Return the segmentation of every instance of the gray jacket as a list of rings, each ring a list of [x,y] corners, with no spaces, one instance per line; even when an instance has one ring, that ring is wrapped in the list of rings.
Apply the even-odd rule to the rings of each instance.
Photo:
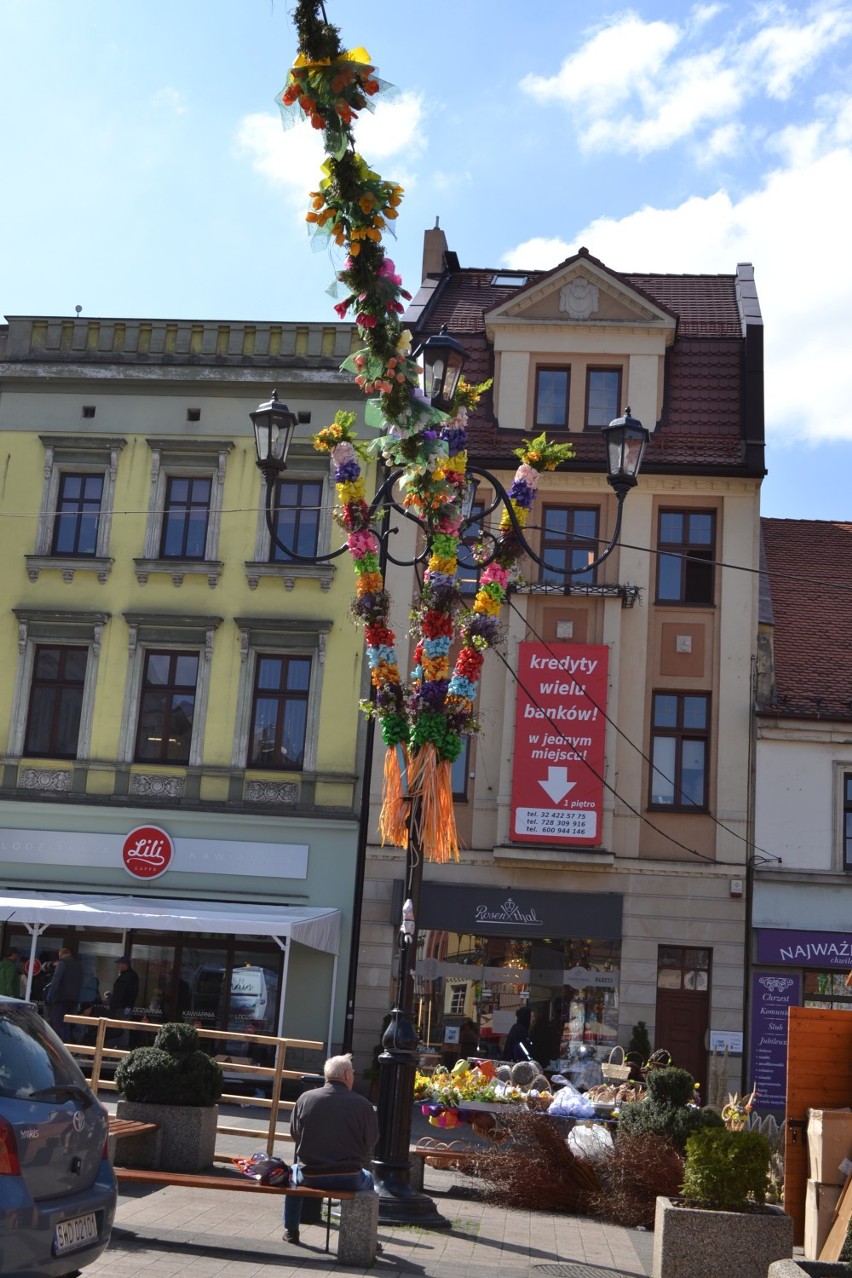
[[[304,1168],[304,1175],[345,1175],[359,1171],[369,1162],[379,1134],[377,1118],[373,1107],[366,1098],[348,1089],[344,1082],[331,1081],[321,1088],[304,1093],[297,1101],[291,1117],[290,1131],[295,1140],[295,1156]]]
[[[73,956],[58,961],[50,983],[45,992],[45,1001],[49,1004],[60,1003],[75,1004],[79,1002],[82,979],[82,970],[80,962]]]

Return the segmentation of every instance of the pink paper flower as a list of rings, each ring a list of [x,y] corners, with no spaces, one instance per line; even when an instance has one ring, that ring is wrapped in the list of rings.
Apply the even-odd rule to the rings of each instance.
[[[376,538],[370,531],[351,532],[347,539],[347,545],[353,557],[357,559],[362,558],[369,553],[378,551],[378,544]]]
[[[539,472],[532,467],[526,464],[521,464],[518,468],[514,476],[515,480],[525,482],[531,489],[536,489],[539,481]]]
[[[344,441],[335,445],[331,453],[331,460],[337,468],[346,462],[355,459],[357,455],[355,449],[349,441]]]
[[[480,579],[482,586],[493,582],[505,588],[509,578],[508,570],[500,566],[496,562],[487,566],[483,571]]]

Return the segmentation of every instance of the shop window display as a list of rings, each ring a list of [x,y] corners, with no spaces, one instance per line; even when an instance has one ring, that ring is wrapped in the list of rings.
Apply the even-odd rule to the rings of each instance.
[[[534,1057],[547,1067],[572,1060],[581,1047],[592,1047],[601,1059],[617,1042],[620,942],[590,938],[509,939],[432,930],[421,934],[415,971],[417,1024],[422,1041],[444,1056],[457,1044],[460,1020],[469,1020],[479,1033],[479,1054],[501,1059],[503,1046],[520,1007],[531,1008],[529,1035]]]
[[[833,1010],[852,1011],[852,989],[845,987],[846,971],[812,971],[806,970],[804,974],[804,997],[803,1002],[805,1007]]]
[[[117,974],[116,959],[127,953],[140,984],[131,1018],[152,1023],[174,1020],[195,1024],[198,1028],[231,1030],[242,1033],[277,1034],[281,952],[259,941],[240,944],[235,938],[220,945],[211,937],[189,935],[175,941],[171,935],[114,933],[105,931],[97,935],[82,930],[49,928],[38,940],[31,999],[42,1011],[44,988],[51,979],[59,949],[65,943],[77,955],[82,969],[81,1010],[90,1010],[95,1015],[109,1014],[109,999]],[[15,928],[7,928],[3,943],[8,947],[16,944],[26,959],[30,952],[30,935]],[[245,1045],[235,1041],[228,1045],[233,1054],[246,1054]],[[94,1031],[74,1031],[82,1039]]]

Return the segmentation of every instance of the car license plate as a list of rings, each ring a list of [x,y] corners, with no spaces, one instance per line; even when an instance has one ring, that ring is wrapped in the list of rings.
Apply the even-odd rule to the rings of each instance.
[[[84,1246],[97,1239],[98,1233],[95,1213],[90,1213],[73,1219],[61,1222],[56,1225],[55,1240],[55,1254],[62,1254]]]

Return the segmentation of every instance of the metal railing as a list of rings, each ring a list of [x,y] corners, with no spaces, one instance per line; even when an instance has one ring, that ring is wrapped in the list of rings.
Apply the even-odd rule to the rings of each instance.
[[[293,1109],[295,1102],[281,1099],[281,1087],[284,1080],[303,1081],[306,1071],[285,1068],[286,1054],[289,1048],[324,1051],[324,1042],[228,1030],[210,1030],[201,1028],[196,1030],[199,1038],[244,1043],[250,1047],[261,1045],[275,1050],[275,1065],[267,1066],[245,1063],[225,1053],[212,1056],[228,1073],[236,1073],[259,1082],[269,1079],[271,1096],[251,1097],[251,1105],[269,1110],[268,1126],[263,1128],[217,1124],[217,1133],[228,1135],[253,1135],[266,1140],[266,1152],[272,1155],[276,1141],[291,1141],[290,1132],[278,1130],[278,1117],[282,1110],[288,1112]],[[155,1034],[162,1026],[151,1022],[68,1014],[65,1023],[96,1028],[95,1043],[69,1043],[68,1047],[76,1057],[83,1057],[91,1060],[90,1086],[94,1090],[118,1090],[113,1080],[101,1076],[105,1061],[117,1062],[127,1056],[132,1049],[109,1046],[107,1040],[109,1031],[117,1031],[118,1035],[146,1033]],[[245,1095],[223,1092],[219,1103],[245,1105]]]

